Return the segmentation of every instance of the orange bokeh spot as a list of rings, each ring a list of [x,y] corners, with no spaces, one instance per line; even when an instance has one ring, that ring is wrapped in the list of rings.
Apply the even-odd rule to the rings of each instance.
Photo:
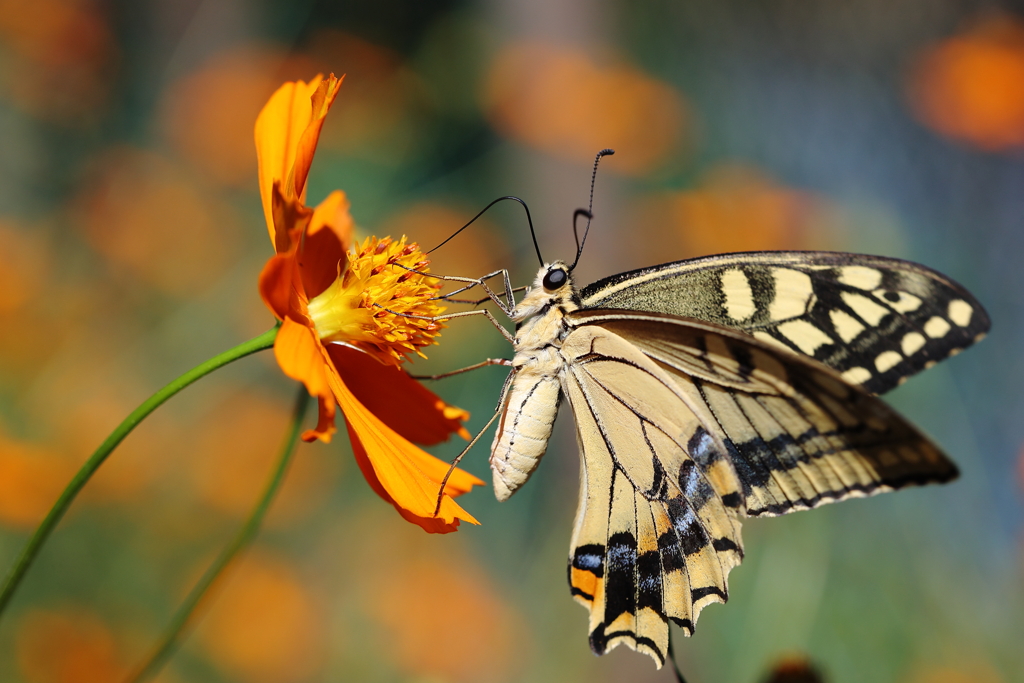
[[[54,611],[32,610],[19,623],[16,640],[17,660],[20,672],[28,683],[82,683],[88,681],[117,681],[125,675],[126,669],[119,661],[114,637],[109,628],[95,615],[76,611]]]
[[[79,0],[36,0],[27,3],[16,0],[0,0],[0,34],[8,48],[35,61],[55,66],[66,66],[85,61],[96,62],[108,56],[110,48],[111,31],[98,11],[98,4]]]
[[[173,83],[165,92],[161,106],[161,122],[165,135],[180,154],[219,183],[237,187],[249,187],[256,172],[256,157],[253,151],[252,123],[269,97],[279,86],[282,78],[317,72],[318,68],[306,58],[288,55],[274,46],[246,45],[217,54],[199,69]]]
[[[22,443],[0,436],[0,523],[23,529],[31,529],[40,522],[53,504],[76,470],[75,462],[37,446]]]
[[[191,454],[187,472],[200,498],[210,507],[239,518],[248,515],[264,487],[281,447],[291,412],[287,402],[272,401],[249,392],[236,392],[205,415],[197,445]],[[271,525],[288,523],[308,514],[328,498],[341,462],[334,450],[308,448],[300,445],[287,474],[286,480],[268,515],[267,523]]]
[[[0,40],[5,48],[5,67],[0,74],[0,82],[6,92],[19,106],[46,120],[77,125],[94,118],[89,115],[106,100],[113,72],[112,65],[116,51],[112,33],[99,3],[80,0],[34,0],[30,2],[15,0],[0,0]]]
[[[999,151],[1024,146],[1024,21],[1000,17],[983,21],[968,31],[927,48],[917,58],[909,73],[908,93],[913,112],[920,121],[937,132],[950,138],[964,141],[987,151]]]
[[[64,271],[54,268],[54,248],[56,244],[50,224],[54,217],[47,216],[27,225],[0,219],[0,376],[4,377],[9,389],[30,391],[21,381],[28,381],[46,367],[46,361],[62,348],[66,339],[74,334],[89,313],[87,303],[96,293],[88,287],[70,285]]]
[[[662,233],[644,241],[646,256],[656,262],[685,257],[739,251],[822,248],[828,246],[828,235],[821,235],[821,228],[828,225],[828,208],[825,201],[811,193],[782,186],[756,169],[742,165],[724,164],[710,169],[695,190],[657,194],[642,199],[633,213],[638,226],[662,226]]]
[[[320,71],[345,73],[344,91],[332,109],[324,127],[322,141],[323,148],[335,150],[347,156],[364,157],[377,163],[400,162],[425,139],[419,128],[421,118],[430,108],[429,98],[421,79],[407,66],[399,53],[350,34],[333,29],[322,29],[314,33],[305,47],[305,55],[323,65]],[[377,234],[389,234],[378,229]]]
[[[129,271],[132,279],[141,280],[165,292],[176,295],[190,295],[201,291],[219,278],[235,256],[238,229],[230,207],[207,194],[182,171],[157,154],[141,150],[122,148],[109,152],[96,162],[77,203],[80,225],[88,241],[114,264]]]
[[[686,105],[680,93],[670,86],[626,65],[598,66],[582,53],[540,44],[515,44],[501,52],[490,69],[484,95],[484,104],[492,124],[502,133],[552,155],[588,163],[599,149],[610,147],[618,151],[612,168],[620,172],[640,175],[657,169],[669,158],[678,154],[683,141],[687,120]]]
[[[422,548],[423,552],[368,576],[363,608],[367,617],[383,626],[398,664],[412,675],[465,682],[514,680],[512,673],[521,667],[528,642],[519,615],[503,600],[481,569],[467,557],[446,555]]]
[[[929,666],[919,669],[906,679],[911,683],[1002,683],[1003,679],[987,662],[976,660],[968,663],[961,663],[956,666]]]
[[[112,381],[106,373],[127,372],[127,368],[120,366],[112,371],[109,359],[97,353],[92,359],[106,372],[69,372],[62,377],[63,387],[77,396],[87,395],[89,399],[70,402],[59,413],[52,428],[62,449],[80,466],[135,406],[135,397],[145,395],[145,390],[126,380]],[[169,469],[173,468],[179,449],[181,426],[167,411],[158,411],[143,422],[117,449],[117,456],[109,458],[95,474],[80,495],[80,501],[92,503],[122,503],[136,501]]]
[[[36,234],[6,223],[0,220],[0,297],[0,315],[12,313],[39,294],[45,276],[49,270],[47,249]]]
[[[197,630],[196,636],[208,654],[224,671],[251,683],[300,681],[309,679],[321,666],[325,655],[325,625],[316,604],[316,598],[305,589],[296,569],[281,559],[257,551],[245,556],[238,565],[231,569],[219,592],[209,606],[209,612]]]

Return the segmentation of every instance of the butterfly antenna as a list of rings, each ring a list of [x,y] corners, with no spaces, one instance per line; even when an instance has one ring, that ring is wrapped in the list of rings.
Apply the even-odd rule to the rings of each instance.
[[[592,211],[594,192],[597,171],[600,160],[603,156],[612,155],[616,152],[612,149],[606,148],[597,153],[594,164],[588,209],[587,210],[577,209],[573,217],[574,238],[576,238],[577,250],[576,256],[573,263],[569,268],[570,272],[575,268],[582,253],[583,247],[588,234],[591,222],[593,216]],[[585,215],[587,218],[587,222],[582,240],[578,236],[576,221],[579,215]]]
[[[443,246],[464,230],[474,223],[481,216],[494,205],[505,200],[511,200],[517,202],[523,206],[525,210],[533,241],[534,246],[539,260],[542,266],[544,262],[540,252],[534,227],[532,222],[532,218],[528,207],[524,200],[515,196],[504,196],[496,199],[491,202],[467,223],[442,242],[427,252],[429,254]]]

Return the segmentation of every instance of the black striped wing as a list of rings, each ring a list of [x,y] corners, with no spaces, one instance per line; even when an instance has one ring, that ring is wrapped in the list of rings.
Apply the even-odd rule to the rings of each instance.
[[[668,315],[606,310],[582,310],[566,316],[575,328],[561,348],[568,367],[564,385],[575,415],[582,456],[581,499],[573,535],[568,574],[573,595],[590,610],[590,646],[600,654],[622,642],[663,662],[668,642],[668,621],[675,621],[690,635],[699,612],[707,604],[726,601],[728,572],[742,559],[739,520],[742,515],[773,515],[909,485],[948,481],[957,475],[956,467],[922,434],[876,398],[818,363],[720,326]]]
[[[956,282],[918,264],[891,258],[834,252],[754,252],[711,256],[656,266],[609,277],[588,286],[581,293],[583,308],[613,308],[667,313],[716,323],[752,334],[759,339],[810,356],[839,372],[847,382],[862,385],[873,394],[884,393],[905,379],[978,341],[989,329],[989,317],[974,297]]]
[[[634,346],[596,325],[575,331],[565,340],[562,351],[570,363],[564,386],[576,420],[581,456],[581,494],[571,545],[569,579],[573,597],[590,609],[590,646],[599,655],[622,643],[652,656],[660,667],[665,661],[669,642],[668,620],[674,621],[690,634],[699,611],[708,604],[727,600],[727,574],[742,558],[738,506],[741,502],[739,481],[726,460],[709,456],[726,448],[709,435],[702,423],[714,420],[703,405],[687,406],[677,382]]]

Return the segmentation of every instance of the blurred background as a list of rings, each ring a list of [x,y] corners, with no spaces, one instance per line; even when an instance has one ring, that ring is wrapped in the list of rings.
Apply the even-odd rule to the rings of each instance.
[[[269,328],[273,321],[256,292],[256,276],[270,253],[256,184],[252,129],[257,111],[282,80],[347,73],[310,176],[310,204],[337,187],[348,192],[361,234],[403,235],[432,248],[497,195],[518,194],[530,204],[545,258],[572,256],[571,211],[586,204],[594,152],[613,146],[597,180],[594,227],[577,274],[581,284],[631,268],[715,252],[784,248],[862,251],[920,261],[963,283],[986,305],[994,324],[988,340],[893,391],[888,400],[938,441],[963,469],[960,481],[744,524],[747,559],[732,575],[730,603],[703,612],[694,638],[676,640],[677,655],[691,683],[763,682],[774,662],[805,657],[836,683],[1007,683],[1024,680],[1024,390],[1024,16],[1014,4],[973,0],[849,0],[845,2],[532,0],[334,2],[326,0],[0,0],[0,562],[5,570],[73,472],[118,422],[151,392],[203,360]],[[302,447],[265,527],[160,680],[164,683],[670,681],[671,674],[623,647],[600,659],[588,651],[585,612],[569,598],[564,565],[577,495],[578,462],[570,417],[563,414],[547,458],[530,484],[501,506],[484,487],[459,500],[483,525],[430,537],[373,495],[354,465],[346,439]],[[32,569],[0,627],[0,680],[27,683],[117,681],[146,654],[184,594],[237,528],[257,497],[286,427],[294,390],[266,353],[238,362],[177,396],[126,440],[87,488]],[[525,285],[537,268],[522,210],[507,202],[435,254],[434,271],[472,277],[505,265]],[[455,323],[413,372],[444,371],[511,351],[484,320]],[[504,372],[491,367],[432,385],[444,398],[473,412],[472,428],[489,418]],[[463,461],[488,482],[486,446]],[[456,442],[434,450],[448,459],[462,446]]]

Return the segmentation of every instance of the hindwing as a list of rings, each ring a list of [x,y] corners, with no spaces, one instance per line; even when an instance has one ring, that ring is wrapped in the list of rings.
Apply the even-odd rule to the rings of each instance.
[[[752,334],[759,339],[810,356],[839,372],[847,382],[861,385],[871,393],[884,393],[906,378],[963,349],[980,339],[989,329],[989,317],[976,299],[959,284],[925,266],[897,259],[835,252],[753,252],[719,255],[676,262],[615,275],[587,286],[581,293],[583,308],[613,308],[667,313],[716,323]]]
[[[598,655],[622,643],[652,656],[660,666],[666,661],[670,619],[691,633],[698,613],[707,604],[726,601],[728,572],[742,559],[739,516],[734,508],[740,501],[739,482],[726,459],[712,454],[726,447],[707,433],[702,422],[714,419],[708,414],[702,419],[687,405],[674,379],[636,348],[619,337],[596,326],[579,329],[568,336],[561,348],[569,367],[565,381],[566,392],[575,415],[581,455],[581,488],[568,571],[573,596],[590,610],[590,644]]]
[[[566,316],[572,329],[561,350],[567,366],[564,387],[576,418],[581,457],[581,490],[568,567],[572,594],[590,610],[590,644],[599,655],[623,643],[664,663],[668,644],[668,621],[674,621],[689,635],[703,606],[728,599],[727,574],[742,558],[741,515],[773,515],[916,484],[949,481],[958,470],[927,438],[878,399],[816,362],[718,325],[669,315],[609,310],[581,310]]]

